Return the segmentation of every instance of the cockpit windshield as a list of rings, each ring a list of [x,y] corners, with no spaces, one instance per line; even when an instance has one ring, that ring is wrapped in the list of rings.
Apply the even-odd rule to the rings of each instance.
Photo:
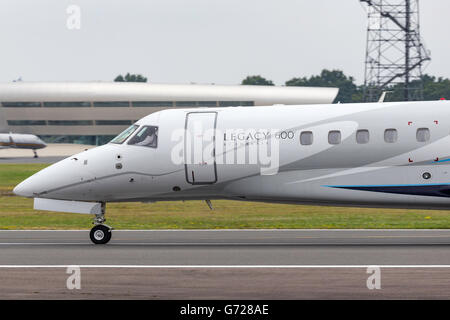
[[[158,127],[152,126],[143,126],[130,140],[128,143],[129,145],[144,146],[153,148],[157,148],[158,132]]]
[[[112,140],[109,142],[117,144],[121,144],[136,131],[139,126],[137,125],[133,125],[129,127],[117,136]]]

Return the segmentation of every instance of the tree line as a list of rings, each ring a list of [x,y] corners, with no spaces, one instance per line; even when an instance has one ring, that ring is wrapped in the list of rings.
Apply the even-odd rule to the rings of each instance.
[[[349,103],[364,102],[364,85],[356,85],[354,77],[345,75],[343,71],[339,70],[331,70],[323,69],[319,75],[313,75],[309,77],[295,77],[285,82],[285,86],[301,86],[324,87],[335,87],[339,88],[339,92],[334,102]],[[422,76],[423,96],[424,100],[438,100],[442,98],[450,99],[450,79],[441,77],[438,78],[427,74]],[[386,97],[385,101],[404,101],[404,92],[402,84],[396,84],[389,87],[384,90],[389,92]],[[274,82],[259,75],[251,75],[242,80],[241,85],[264,85],[273,86]],[[132,74],[128,73],[124,76],[120,75],[116,77],[114,81],[119,82],[146,82],[149,80],[140,74]],[[412,86],[415,86],[413,81]]]
[[[364,102],[364,85],[357,85],[353,77],[345,75],[343,71],[339,70],[329,70],[325,69],[318,75],[313,75],[309,77],[303,77],[293,78],[285,82],[285,86],[302,86],[325,87],[335,87],[339,88],[339,92],[334,102],[351,103]],[[441,77],[438,78],[427,74],[422,76],[423,97],[426,101],[443,99],[450,99],[450,79]],[[402,83],[389,86],[383,91],[388,91],[385,101],[404,101],[404,88]],[[272,81],[258,75],[254,76],[249,76],[244,79],[241,84],[246,85],[274,85]],[[411,84],[412,88],[421,84],[412,82]]]

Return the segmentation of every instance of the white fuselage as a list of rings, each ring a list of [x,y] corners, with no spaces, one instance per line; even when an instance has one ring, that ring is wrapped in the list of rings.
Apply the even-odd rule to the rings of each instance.
[[[41,149],[46,147],[46,145],[40,138],[35,135],[29,134],[5,133],[0,133],[0,148],[11,148],[30,149],[34,150]]]
[[[164,110],[141,119],[128,132],[109,144],[86,151],[63,160],[39,172],[17,186],[14,192],[22,196],[53,199],[102,202],[121,201],[146,201],[196,199],[237,199],[242,200],[351,206],[422,208],[450,208],[450,103],[445,101],[431,102],[351,104],[301,106],[242,107]]]

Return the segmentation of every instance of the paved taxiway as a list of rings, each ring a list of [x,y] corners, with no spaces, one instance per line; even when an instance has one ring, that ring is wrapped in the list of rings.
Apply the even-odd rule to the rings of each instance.
[[[48,265],[102,265],[106,264],[123,265],[373,265],[450,265],[450,230],[376,231],[358,231],[290,230],[222,230],[212,231],[202,230],[180,231],[122,231],[114,230],[111,242],[105,246],[94,246],[89,239],[89,231],[0,231],[0,265],[19,265],[23,264]]]
[[[54,163],[72,155],[82,152],[85,150],[95,147],[95,146],[90,145],[68,144],[60,143],[54,144],[48,144],[47,148],[36,150],[40,158],[33,158],[33,152],[28,149],[18,149],[14,148],[2,149],[0,151],[0,164],[10,163],[14,164],[21,163],[41,163],[45,164]]]
[[[96,246],[90,243],[87,231],[0,231],[0,298],[153,298],[176,299],[246,299],[357,298],[361,299],[380,298],[450,298],[450,230],[360,230],[348,231],[298,230],[142,231],[117,231],[113,231],[113,240],[107,246]],[[82,290],[68,290],[66,286],[68,264],[81,266],[82,278]],[[382,290],[367,290],[367,268],[370,264],[381,266]]]
[[[55,163],[67,157],[65,156],[50,156],[34,158],[31,156],[27,157],[0,157],[0,164],[26,164],[33,163],[44,164],[48,164]]]

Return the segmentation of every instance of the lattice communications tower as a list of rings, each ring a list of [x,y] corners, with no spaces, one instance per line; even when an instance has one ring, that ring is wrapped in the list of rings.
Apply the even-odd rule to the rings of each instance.
[[[367,40],[365,67],[365,86],[364,97],[365,101],[377,101],[382,92],[400,86],[402,87],[404,101],[423,100],[422,72],[425,63],[430,60],[430,54],[426,49],[420,38],[419,7],[419,0],[359,0],[368,5],[368,17]]]

